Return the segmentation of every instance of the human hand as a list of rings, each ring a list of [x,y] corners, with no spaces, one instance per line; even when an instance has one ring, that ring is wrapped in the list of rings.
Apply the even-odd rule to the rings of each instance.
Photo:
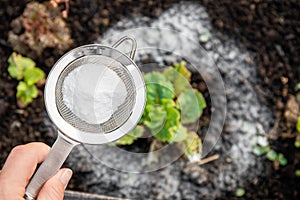
[[[41,163],[46,157],[50,151],[50,147],[43,143],[38,143],[36,142],[18,146],[13,149],[7,159],[0,173],[0,200],[19,200],[24,198],[26,187],[31,177],[34,173],[38,163]],[[64,196],[64,191],[72,175],[72,170],[65,168],[61,169],[43,185],[37,197],[38,200],[45,200],[49,199],[54,200],[62,200]]]

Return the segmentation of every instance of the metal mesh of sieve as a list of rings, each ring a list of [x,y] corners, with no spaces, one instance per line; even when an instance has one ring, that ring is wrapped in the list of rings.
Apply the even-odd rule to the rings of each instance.
[[[132,76],[131,76],[129,71],[119,62],[110,58],[104,56],[94,55],[89,55],[78,59],[72,62],[63,70],[58,79],[56,86],[56,102],[57,108],[62,118],[74,127],[80,130],[85,132],[100,133],[108,133],[118,128],[127,121],[131,114],[135,101],[136,92],[135,89]],[[77,116],[64,104],[62,91],[62,87],[65,77],[73,70],[85,64],[99,64],[99,63],[103,64],[107,67],[115,72],[123,82],[127,91],[127,95],[123,104],[120,105],[117,109],[107,121],[100,124],[91,124],[81,119]]]

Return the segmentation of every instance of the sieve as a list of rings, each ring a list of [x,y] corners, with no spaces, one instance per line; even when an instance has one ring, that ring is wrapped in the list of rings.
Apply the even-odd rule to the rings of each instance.
[[[73,147],[81,143],[90,144],[103,144],[115,141],[131,131],[137,124],[144,110],[146,95],[145,84],[141,73],[138,67],[133,61],[137,45],[135,39],[126,36],[118,40],[112,47],[98,44],[91,44],[78,47],[70,51],[61,57],[54,65],[47,78],[44,95],[46,108],[49,116],[58,129],[58,136],[47,157],[37,170],[27,186],[25,195],[26,199],[35,199],[40,189],[44,183],[58,171],[69,154]],[[73,70],[86,64],[92,64],[106,67],[115,72],[124,84],[127,92],[127,95],[124,102],[118,106],[116,110],[107,121],[97,124],[88,123],[76,115],[64,104],[62,90],[63,81],[68,75]],[[118,50],[117,47],[126,41],[131,42],[131,50],[128,57],[125,53]]]

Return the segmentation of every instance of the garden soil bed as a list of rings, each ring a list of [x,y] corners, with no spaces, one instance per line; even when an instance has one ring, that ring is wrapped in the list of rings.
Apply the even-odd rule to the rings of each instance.
[[[256,57],[255,62],[259,67],[261,88],[265,88],[261,94],[273,108],[277,119],[274,127],[275,140],[272,141],[272,147],[286,155],[288,159],[288,165],[277,170],[273,169],[272,174],[268,179],[261,180],[255,185],[249,185],[246,189],[248,198],[255,199],[259,197],[283,199],[295,199],[300,196],[299,178],[294,176],[294,171],[300,168],[300,152],[294,146],[294,140],[281,137],[281,133],[296,131],[286,126],[285,120],[282,118],[288,98],[296,94],[294,90],[296,83],[300,82],[300,30],[300,5],[297,0],[264,2],[255,0],[251,1],[214,1],[202,0],[203,5],[205,6],[216,29],[241,42],[246,48],[254,53]],[[0,16],[2,22],[0,26],[0,116],[1,120],[0,127],[1,140],[0,145],[0,168],[2,167],[9,152],[14,146],[34,141],[41,141],[51,145],[55,136],[55,129],[49,121],[44,120],[46,115],[42,92],[36,100],[26,108],[19,108],[15,97],[17,82],[8,76],[7,69],[7,59],[13,50],[7,42],[8,32],[11,28],[10,21],[21,15],[28,1],[0,1]],[[73,47],[93,42],[107,29],[123,18],[133,14],[155,18],[164,10],[170,7],[174,1],[137,1],[129,0],[103,1],[74,0],[70,2],[70,13],[66,21],[71,30],[74,42]],[[53,49],[47,49],[36,63],[48,74],[54,63],[61,55]],[[73,180],[69,187],[71,189],[85,189],[79,185],[80,180]],[[235,197],[231,192],[227,197]],[[43,92],[43,86],[39,89]],[[283,81],[286,77],[288,82]]]

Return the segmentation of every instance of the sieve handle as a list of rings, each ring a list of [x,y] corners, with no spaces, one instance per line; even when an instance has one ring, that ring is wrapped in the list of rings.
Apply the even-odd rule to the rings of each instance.
[[[133,61],[136,51],[137,47],[137,43],[135,39],[128,36],[125,36],[120,39],[114,44],[111,46],[114,48],[118,47],[120,44],[127,40],[131,41],[132,45],[131,51],[130,53],[130,57]]]
[[[45,182],[55,174],[56,174],[64,162],[74,146],[75,146],[79,143],[69,141],[59,134],[47,157],[44,161],[40,166],[30,181],[26,189],[25,198],[27,200],[31,200],[35,199],[41,188]]]

